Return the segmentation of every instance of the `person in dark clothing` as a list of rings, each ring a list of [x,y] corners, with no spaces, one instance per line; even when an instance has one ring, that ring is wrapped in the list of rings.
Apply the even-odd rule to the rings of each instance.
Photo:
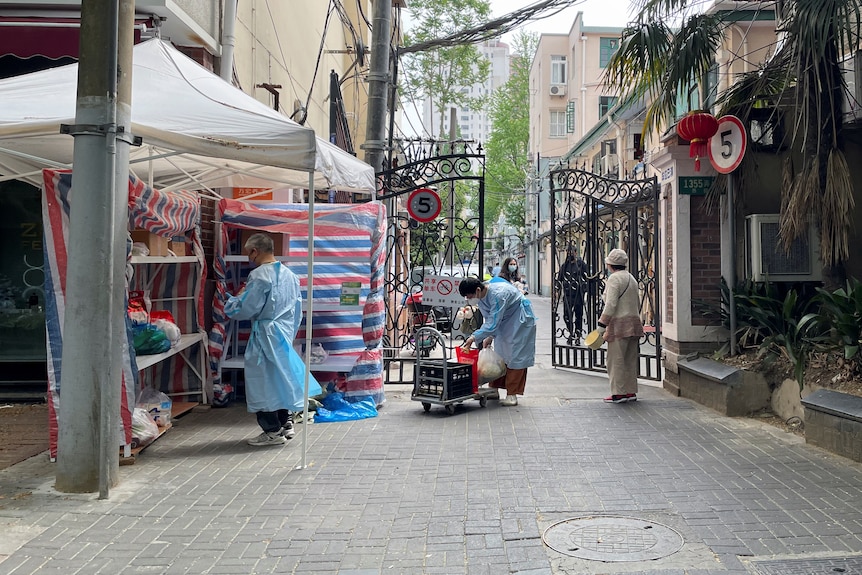
[[[579,257],[573,247],[568,247],[566,259],[561,266],[557,278],[557,287],[563,292],[558,295],[562,298],[564,306],[564,314],[563,318],[568,332],[567,343],[578,345],[582,336],[583,322],[583,315],[587,277],[587,268],[583,259]]]

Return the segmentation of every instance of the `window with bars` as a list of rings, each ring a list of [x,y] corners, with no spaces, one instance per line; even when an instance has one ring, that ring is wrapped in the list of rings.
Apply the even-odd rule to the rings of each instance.
[[[566,112],[563,110],[552,110],[550,113],[550,122],[549,137],[556,138],[565,137],[566,133]]]

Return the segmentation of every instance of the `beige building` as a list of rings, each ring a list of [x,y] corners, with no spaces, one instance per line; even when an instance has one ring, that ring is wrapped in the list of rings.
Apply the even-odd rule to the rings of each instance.
[[[556,164],[569,153],[579,140],[583,139],[617,102],[616,96],[603,81],[603,74],[608,61],[619,45],[622,28],[588,27],[584,25],[582,13],[578,13],[568,34],[541,34],[530,72],[530,126],[529,155],[534,159],[536,171],[531,186],[536,201],[529,204],[526,221],[534,223],[528,237],[538,244],[538,261],[530,261],[537,249],[529,250],[525,267],[529,272],[533,290],[548,296],[551,290],[550,249],[548,243],[540,239],[548,235],[551,226],[547,185],[541,185],[542,178],[547,176],[548,167]]]

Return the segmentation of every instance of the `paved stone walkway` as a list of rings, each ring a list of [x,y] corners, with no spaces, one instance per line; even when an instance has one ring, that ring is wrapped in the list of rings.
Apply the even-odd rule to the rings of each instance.
[[[258,432],[253,418],[242,405],[190,414],[139,456],[136,465],[121,468],[122,482],[105,502],[90,496],[59,494],[52,489],[54,468],[42,455],[0,472],[0,574],[264,574],[275,573],[359,575],[382,573],[568,575],[635,573],[654,575],[754,574],[785,573],[856,573],[862,551],[862,465],[804,444],[803,440],[753,420],[727,418],[650,385],[642,385],[638,403],[611,405],[600,401],[608,392],[606,378],[550,368],[548,335],[539,337],[539,365],[529,371],[527,394],[517,408],[468,401],[450,417],[437,405],[426,414],[405,385],[387,387],[387,402],[377,418],[354,422],[308,425],[308,467],[299,470],[303,430],[284,448],[251,448],[244,441]],[[545,529],[563,520],[607,515],[661,524],[683,536],[682,549],[661,559],[628,561],[628,552],[649,542],[625,526],[596,531],[597,544],[615,544],[605,561],[581,559],[546,547],[541,539]],[[550,312],[546,299],[534,298],[544,325]],[[806,571],[789,568],[798,560],[806,561]],[[572,536],[573,547],[591,543]]]

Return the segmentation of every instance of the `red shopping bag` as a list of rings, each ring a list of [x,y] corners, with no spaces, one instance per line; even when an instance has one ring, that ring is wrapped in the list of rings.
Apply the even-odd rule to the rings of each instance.
[[[456,347],[456,358],[459,364],[472,364],[472,389],[473,393],[478,393],[478,368],[477,366],[479,353],[479,349],[474,349],[466,350],[459,346],[460,347]]]

